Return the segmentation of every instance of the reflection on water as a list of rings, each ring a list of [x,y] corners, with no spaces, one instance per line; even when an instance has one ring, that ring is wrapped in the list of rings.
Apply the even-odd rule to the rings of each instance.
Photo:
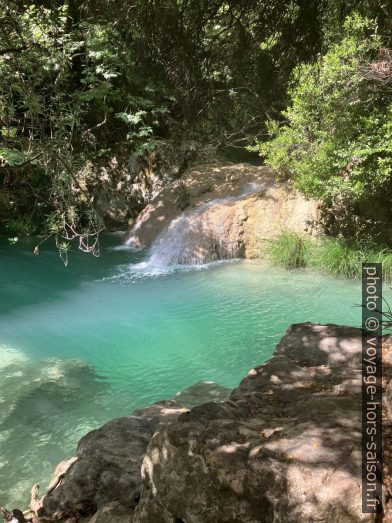
[[[25,506],[32,484],[39,481],[45,484],[58,461],[74,454],[77,441],[83,434],[113,417],[130,414],[134,409],[171,396],[197,382],[213,381],[225,387],[234,387],[252,366],[264,362],[289,324],[305,321],[360,324],[360,309],[352,306],[361,301],[359,283],[338,280],[300,271],[285,272],[251,261],[213,264],[209,267],[180,269],[175,267],[169,272],[152,272],[144,263],[143,253],[114,248],[121,242],[119,236],[107,237],[99,259],[76,252],[65,269],[53,248],[44,247],[40,256],[34,257],[30,244],[0,245],[0,287],[3,295],[0,304],[0,505]]]

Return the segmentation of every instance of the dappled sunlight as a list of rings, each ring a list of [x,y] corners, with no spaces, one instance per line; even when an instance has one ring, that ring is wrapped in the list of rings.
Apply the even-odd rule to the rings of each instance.
[[[200,169],[196,167],[184,173],[180,180],[176,180],[161,190],[158,194],[145,208],[137,218],[126,237],[126,244],[141,248],[149,248],[175,220],[180,218],[183,214],[187,218],[197,214],[201,215],[207,208],[225,203],[240,201],[250,195],[264,194],[268,188],[274,186],[274,173],[266,167],[255,167],[248,164],[233,164],[221,162],[203,165]],[[194,223],[194,235],[197,229],[204,229],[204,235],[208,227],[207,223]],[[198,260],[204,255],[200,252]],[[200,237],[203,231],[199,230]],[[204,218],[208,219],[206,213]]]
[[[179,0],[117,2],[113,0],[0,0],[0,520],[6,523],[364,523],[392,520],[392,339],[366,339],[361,329],[392,328],[392,200],[392,2],[363,0],[251,0]],[[364,505],[384,509],[380,517],[361,513]],[[362,294],[362,310],[374,311],[375,317],[364,318],[359,307]],[[381,313],[376,302],[381,298],[389,311]]]
[[[192,518],[204,506],[210,507],[211,519],[219,520],[219,506],[213,507],[216,500],[224,500],[225,512],[239,518],[242,513],[257,515],[257,521],[270,521],[269,513],[282,520],[299,521],[310,521],[322,519],[326,513],[333,513],[337,521],[362,521],[361,509],[361,391],[358,380],[358,374],[361,364],[361,346],[362,332],[357,328],[303,324],[291,326],[269,361],[251,370],[229,399],[215,405],[208,403],[197,407],[154,437],[154,456],[156,468],[151,472],[156,491],[154,497],[157,503],[164,503],[171,514],[175,514],[185,521]],[[194,495],[187,497],[187,506],[182,505],[180,500],[182,489],[181,480],[194,488]],[[145,491],[146,500],[142,507],[148,513],[148,503],[156,503]],[[172,492],[168,496],[164,486],[170,479]],[[170,447],[170,459],[164,451],[165,444]],[[149,484],[146,479],[144,484],[147,489]]]
[[[20,269],[24,257],[10,260],[17,268],[26,292],[31,292],[34,302],[13,308],[12,288],[3,277],[4,300],[9,303],[9,312],[0,315],[0,323],[5,349],[3,361],[16,358],[13,368],[10,364],[0,385],[2,401],[13,408],[0,410],[7,418],[2,428],[0,445],[9,462],[3,468],[7,475],[0,485],[4,490],[1,503],[22,505],[33,483],[42,481],[42,493],[56,463],[74,454],[77,441],[87,432],[116,416],[124,416],[159,399],[174,397],[178,404],[191,408],[198,404],[226,400],[231,388],[251,369],[245,388],[249,389],[247,397],[234,408],[233,398],[217,409],[210,406],[208,412],[197,410],[189,416],[186,407],[181,413],[183,419],[201,416],[208,427],[208,441],[217,438],[216,447],[235,446],[234,453],[216,452],[221,460],[248,460],[256,465],[265,458],[264,442],[287,437],[285,423],[291,416],[284,410],[289,401],[300,401],[308,391],[315,399],[322,390],[324,377],[331,381],[330,397],[351,394],[349,388],[355,385],[355,364],[352,375],[342,378],[341,371],[345,365],[303,364],[312,353],[312,338],[321,336],[315,330],[306,331],[302,361],[295,362],[276,352],[269,366],[252,367],[268,358],[288,323],[306,319],[338,321],[345,313],[348,323],[356,324],[357,309],[350,309],[353,293],[360,291],[356,282],[341,283],[332,278],[316,275],[311,279],[302,271],[287,272],[253,261],[221,261],[206,265],[175,267],[151,276],[143,253],[110,250],[114,242],[105,240],[102,257],[95,261],[94,271],[86,265],[71,264],[66,271],[49,257],[34,258],[34,278],[27,284],[31,261],[28,257],[25,273]],[[225,430],[234,424],[235,432],[223,441],[216,437],[219,425],[229,415],[250,411],[246,424],[228,420]],[[160,465],[172,462],[171,453],[178,438],[185,445],[190,434],[179,437],[173,434],[153,470],[154,478]],[[186,456],[207,472],[211,465],[206,457],[200,457],[196,430],[193,444],[186,447]],[[328,400],[323,406],[315,401],[304,408],[312,418],[329,409]],[[172,406],[163,405],[160,414],[162,420],[171,420]],[[342,427],[346,416],[343,404],[335,415]],[[50,292],[53,279],[60,282],[57,300]],[[82,357],[89,370],[77,370],[76,361]],[[132,448],[142,449],[139,438],[133,438]],[[266,414],[258,418],[260,403],[264,404]],[[313,355],[325,361],[325,346],[321,352]],[[346,421],[347,427],[356,427],[351,416]],[[73,340],[64,335],[64,323]],[[120,485],[128,475],[118,475]],[[64,365],[57,356],[60,352],[65,359]],[[237,476],[234,470],[229,483]],[[332,329],[327,337],[334,338]]]

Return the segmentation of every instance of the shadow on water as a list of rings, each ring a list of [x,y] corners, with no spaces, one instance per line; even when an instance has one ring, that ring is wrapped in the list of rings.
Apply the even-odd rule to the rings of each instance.
[[[42,302],[46,303],[60,298],[67,292],[87,282],[103,278],[113,266],[122,263],[136,263],[143,259],[144,253],[121,249],[122,234],[103,234],[100,241],[100,256],[96,257],[91,254],[81,252],[74,244],[69,254],[69,264],[65,266],[58,253],[54,241],[49,240],[40,247],[40,255],[34,255],[34,248],[38,241],[37,239],[24,239],[11,246],[6,238],[0,238],[0,287],[1,291],[0,314],[10,314],[13,310]]]

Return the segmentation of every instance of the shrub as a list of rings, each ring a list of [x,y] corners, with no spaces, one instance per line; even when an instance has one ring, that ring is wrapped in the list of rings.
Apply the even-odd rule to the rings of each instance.
[[[366,196],[390,189],[392,166],[392,105],[390,94],[391,53],[380,50],[381,42],[371,21],[354,14],[347,19],[344,26],[344,35],[340,42],[332,45],[327,53],[314,63],[302,65],[295,70],[292,87],[289,91],[291,105],[283,114],[285,121],[283,125],[275,121],[268,122],[268,126],[272,139],[257,146],[260,154],[266,159],[266,163],[286,175],[293,177],[296,186],[308,196],[320,198],[330,205],[336,196],[345,193],[352,202],[359,202]],[[379,74],[383,65],[386,75]]]

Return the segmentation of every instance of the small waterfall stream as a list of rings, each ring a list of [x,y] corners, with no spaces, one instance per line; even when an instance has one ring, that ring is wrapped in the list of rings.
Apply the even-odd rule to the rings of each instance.
[[[168,267],[183,264],[202,264],[229,256],[223,256],[224,252],[224,244],[222,230],[218,223],[213,228],[205,223],[203,219],[203,208],[199,208],[188,214],[184,214],[173,220],[167,228],[157,237],[152,246],[150,252],[149,264],[160,267]]]
[[[185,211],[178,217],[172,220],[168,226],[157,236],[150,249],[150,257],[148,261],[148,266],[163,267],[169,267],[179,265],[199,265],[218,260],[234,258],[242,256],[243,245],[232,233],[237,223],[235,213],[235,203],[245,199],[251,195],[259,193],[262,188],[259,184],[253,183],[247,185],[240,195],[212,200],[189,211]]]

